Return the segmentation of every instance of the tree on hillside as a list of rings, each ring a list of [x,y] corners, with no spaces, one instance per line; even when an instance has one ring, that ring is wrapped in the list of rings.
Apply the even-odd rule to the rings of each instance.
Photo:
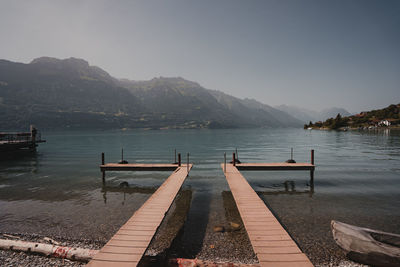
[[[308,125],[306,124],[304,124],[304,129],[306,129],[310,127],[313,127],[313,124],[311,120]]]
[[[339,112],[336,117],[333,121],[330,127],[332,129],[337,129],[343,126],[344,126],[344,121],[341,116]]]

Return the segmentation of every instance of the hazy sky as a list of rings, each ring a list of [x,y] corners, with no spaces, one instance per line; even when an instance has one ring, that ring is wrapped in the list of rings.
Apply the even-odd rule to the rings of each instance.
[[[332,106],[344,107],[352,112],[383,107],[393,103],[400,103],[400,1],[356,1],[352,0],[336,1],[284,1],[249,0],[235,1],[212,0],[108,1],[73,1],[34,1],[0,0],[0,58],[27,63],[36,57],[49,56],[60,58],[77,57],[88,60],[90,64],[101,67],[115,77],[142,80],[160,76],[178,76],[198,82],[206,88],[217,89],[236,96],[254,98],[270,105],[289,104],[316,110]]]

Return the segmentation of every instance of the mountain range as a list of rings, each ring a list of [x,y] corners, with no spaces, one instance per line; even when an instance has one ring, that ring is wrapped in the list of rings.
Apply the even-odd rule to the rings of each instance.
[[[149,128],[153,129],[168,128],[226,128],[249,127],[301,127],[304,122],[283,111],[264,104],[252,99],[241,99],[231,96],[219,91],[206,89],[197,83],[180,78],[156,78],[146,81],[135,81],[114,78],[101,68],[89,65],[87,61],[75,58],[61,59],[46,57],[40,57],[27,64],[0,60],[0,130],[15,129],[26,129],[31,123],[41,129],[58,128]]]

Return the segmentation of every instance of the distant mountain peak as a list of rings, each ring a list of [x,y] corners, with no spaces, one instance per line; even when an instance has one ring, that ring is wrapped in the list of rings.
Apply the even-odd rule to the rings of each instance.
[[[60,59],[56,58],[43,56],[43,57],[36,58],[32,60],[29,64],[33,64],[48,63],[57,63],[61,61]]]
[[[31,61],[30,64],[59,64],[66,63],[70,65],[82,67],[89,67],[89,63],[86,60],[78,58],[71,57],[66,59],[61,59],[50,57],[40,57]]]
[[[115,82],[117,80],[112,77],[105,71],[97,66],[93,66],[89,65],[89,62],[83,59],[72,57],[64,59],[60,59],[51,57],[40,57],[31,61],[28,65],[33,67],[37,66],[43,70],[42,74],[67,73],[74,75],[83,79],[99,80],[106,81],[111,81]]]
[[[173,81],[189,81],[183,78],[178,76],[179,77],[170,77],[158,76],[160,77],[155,77],[150,80],[158,80]]]
[[[198,83],[191,81],[185,79],[181,77],[165,77],[159,76],[161,77],[156,77],[150,80],[150,82],[164,83],[178,85],[183,85],[193,87],[200,87],[202,86]]]

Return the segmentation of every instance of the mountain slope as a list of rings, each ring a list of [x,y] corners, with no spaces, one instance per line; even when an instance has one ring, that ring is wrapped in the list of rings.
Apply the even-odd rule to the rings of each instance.
[[[0,59],[0,130],[25,128],[30,124],[34,124],[40,128],[158,128],[167,127],[171,128],[228,127],[276,127],[301,126],[302,123],[285,113],[253,100],[236,98],[217,91],[205,89],[197,83],[178,78],[157,78],[147,81],[132,81],[115,79],[102,69],[90,65],[82,59],[71,58],[62,60],[48,57],[44,57],[33,60],[30,64],[16,63]]]
[[[297,126],[302,123],[288,114],[261,103],[255,100],[251,99],[244,99],[244,100],[236,98],[216,90],[209,90],[212,95],[216,98],[218,102],[228,109],[230,113],[234,115],[236,119],[245,123],[257,125],[262,125],[272,127],[284,127]]]
[[[91,67],[84,60],[72,59],[60,60],[43,58],[34,60],[31,64],[23,64],[0,60],[0,98],[2,99],[0,107],[2,128],[25,128],[31,123],[35,124],[40,127],[49,127],[54,128],[70,126],[75,127],[95,127],[103,125],[115,125],[114,114],[135,114],[141,110],[141,105],[137,98],[131,94],[128,90],[118,86],[112,78],[98,68]]]
[[[234,127],[234,117],[221,105],[217,101],[206,89],[202,88],[199,84],[185,80],[181,78],[155,78],[149,81],[136,82],[134,81],[128,82],[126,80],[124,86],[130,90],[132,94],[139,98],[145,108],[147,113],[151,113],[155,117],[161,118],[163,122],[169,125],[173,125],[191,121],[192,123],[201,125],[203,127],[208,127],[211,122],[222,127]]]

